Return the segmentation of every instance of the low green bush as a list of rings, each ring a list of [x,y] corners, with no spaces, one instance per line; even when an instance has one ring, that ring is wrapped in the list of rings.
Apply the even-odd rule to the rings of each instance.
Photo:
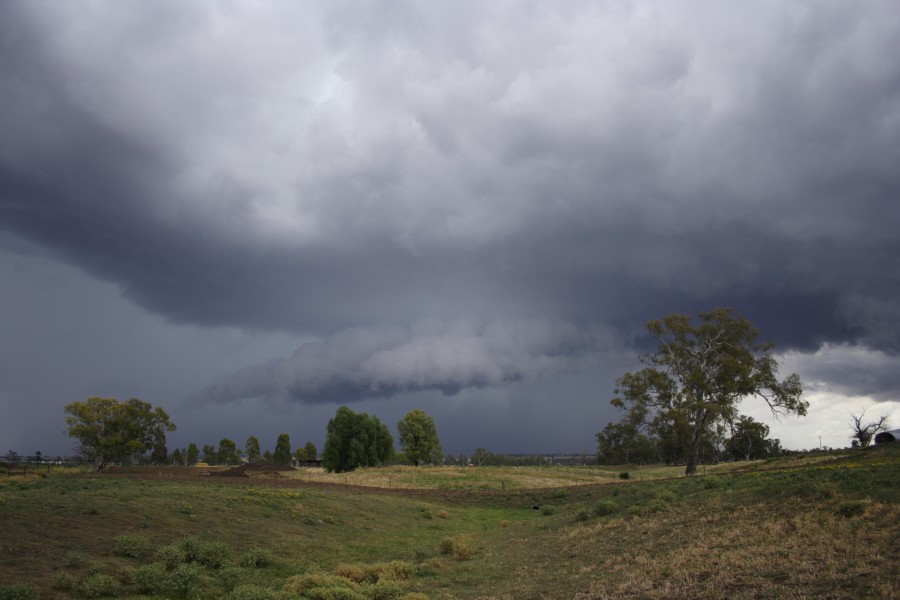
[[[132,569],[129,575],[129,579],[135,591],[141,594],[152,595],[159,594],[166,590],[169,584],[169,578],[166,567],[163,563],[153,563]]]
[[[116,540],[118,547],[118,551],[121,555],[132,558],[140,558],[146,555],[151,550],[151,542],[149,538],[141,534],[124,534],[117,537]]]
[[[157,559],[165,565],[167,569],[171,570],[188,561],[185,551],[177,544],[170,544],[159,548],[158,548],[155,554]]]
[[[195,559],[197,563],[212,569],[219,569],[224,565],[231,553],[231,549],[229,545],[223,542],[215,541],[200,544]]]
[[[219,583],[226,591],[230,592],[239,587],[246,576],[244,569],[237,567],[227,567],[220,570],[216,578]]]
[[[275,559],[274,555],[269,550],[258,548],[254,548],[245,552],[240,561],[241,566],[252,568],[260,568],[268,566],[274,563]]]
[[[591,511],[583,508],[578,510],[576,514],[576,520],[580,522],[588,521],[591,516]]]
[[[541,513],[545,516],[549,516],[555,514],[556,510],[554,506],[550,505],[544,505],[541,509]]]
[[[241,585],[226,595],[223,600],[276,600],[280,597],[276,592],[260,586],[252,585]]]
[[[464,535],[458,535],[444,539],[441,543],[440,550],[442,554],[452,555],[455,560],[469,560],[475,552],[475,545],[474,541],[470,536]]]
[[[118,580],[111,576],[101,573],[97,573],[86,576],[78,585],[76,589],[79,596],[86,598],[111,597],[118,596],[121,592],[121,585]]]
[[[10,585],[4,585],[0,586],[0,600],[36,600],[39,596],[32,586],[25,584],[14,584]]]
[[[629,472],[622,472],[619,474],[619,478],[623,480],[627,480],[631,477],[630,476]]]
[[[618,506],[614,501],[606,499],[598,501],[594,506],[594,513],[598,516],[606,516],[613,513],[617,510]]]
[[[659,491],[654,495],[654,499],[666,504],[670,504],[674,503],[677,499],[676,494],[672,490],[664,489]]]
[[[58,572],[53,576],[52,585],[53,589],[60,591],[72,591],[75,587],[75,580],[73,576],[66,572]]]
[[[169,589],[175,594],[181,597],[187,597],[199,584],[202,573],[202,567],[193,563],[186,563],[177,566],[171,573],[169,577]]]

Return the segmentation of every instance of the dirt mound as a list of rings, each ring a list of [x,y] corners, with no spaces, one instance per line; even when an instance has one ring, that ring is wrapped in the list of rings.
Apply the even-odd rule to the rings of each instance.
[[[230,469],[213,473],[210,475],[220,477],[249,477],[252,475],[259,475],[264,474],[278,477],[280,472],[295,471],[294,467],[288,465],[284,465],[273,463],[246,463]]]

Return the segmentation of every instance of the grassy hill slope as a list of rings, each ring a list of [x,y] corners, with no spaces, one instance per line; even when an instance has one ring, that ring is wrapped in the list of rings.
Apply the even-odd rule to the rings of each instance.
[[[618,480],[618,470],[610,470],[605,484],[523,489],[519,483],[542,475],[510,468],[469,469],[473,474],[434,471],[386,472],[391,490],[319,484],[298,479],[137,476],[53,472],[46,476],[0,477],[0,583],[0,598],[142,597],[325,598],[453,598],[669,598],[890,597],[898,588],[900,443],[882,447],[730,466],[725,472],[692,478]],[[560,485],[584,482],[594,471],[577,467],[543,474]],[[372,472],[345,476],[347,483],[361,484]],[[474,479],[467,484],[451,484],[463,477]]]

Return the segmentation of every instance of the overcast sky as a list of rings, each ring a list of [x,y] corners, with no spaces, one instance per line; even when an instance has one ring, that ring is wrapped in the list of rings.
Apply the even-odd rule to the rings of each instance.
[[[596,432],[619,415],[609,404],[617,375],[638,366],[636,355],[647,348],[644,322],[675,312],[690,314],[722,305],[736,308],[777,345],[783,375],[798,372],[811,407],[807,418],[772,421],[763,403],[747,401],[746,412],[767,421],[786,447],[847,446],[849,413],[887,414],[900,427],[900,21],[897,1],[753,2],[690,1],[416,2],[68,1],[9,0],[0,8],[0,451],[69,453],[62,407],[90,396],[142,399],[165,408],[178,426],[169,448],[257,436],[271,449],[279,432],[322,446],[327,421],[343,403],[392,424],[415,406],[434,415],[446,452],[594,452]]]

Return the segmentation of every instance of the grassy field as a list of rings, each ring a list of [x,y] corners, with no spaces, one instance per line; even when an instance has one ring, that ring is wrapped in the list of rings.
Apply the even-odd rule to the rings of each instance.
[[[143,475],[54,472],[0,478],[0,599],[101,597],[373,599],[514,598],[892,598],[900,587],[900,493],[900,444],[883,447],[711,468],[704,477],[680,478],[680,469],[629,467],[629,480],[618,478],[624,467],[416,469],[398,467],[364,470],[340,477],[300,469],[288,477],[218,478],[176,469]]]

